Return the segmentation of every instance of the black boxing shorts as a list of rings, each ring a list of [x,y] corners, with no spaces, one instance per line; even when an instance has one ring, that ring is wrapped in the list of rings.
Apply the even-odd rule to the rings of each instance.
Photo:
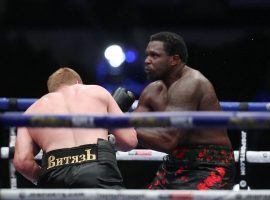
[[[98,140],[97,144],[92,144],[84,145],[76,147],[59,149],[48,152],[43,154],[42,161],[42,171],[40,176],[38,179],[38,187],[43,188],[101,188],[120,189],[124,188],[123,185],[123,180],[117,164],[115,152],[113,147],[107,140],[99,139]]]
[[[198,145],[194,146],[190,146],[186,147],[182,146],[176,148],[173,153],[164,157],[163,162],[158,170],[154,179],[151,184],[146,187],[149,189],[176,189],[191,190],[228,189],[232,189],[234,184],[235,170],[235,162],[234,157],[233,150],[225,146],[209,145]]]

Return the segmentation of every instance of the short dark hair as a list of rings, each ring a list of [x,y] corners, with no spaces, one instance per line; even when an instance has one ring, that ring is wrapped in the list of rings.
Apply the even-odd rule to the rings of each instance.
[[[183,38],[179,35],[175,33],[169,32],[160,32],[150,36],[150,41],[160,41],[164,43],[164,48],[167,55],[175,55],[175,54],[179,55],[183,62],[186,63],[188,58],[188,53],[186,45]]]

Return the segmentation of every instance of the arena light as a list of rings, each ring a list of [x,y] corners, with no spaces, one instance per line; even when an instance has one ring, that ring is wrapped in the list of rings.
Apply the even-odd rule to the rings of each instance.
[[[137,52],[134,50],[128,50],[125,52],[126,62],[131,63],[135,62],[137,59]]]
[[[125,55],[122,49],[119,45],[112,45],[108,47],[107,47],[104,53],[104,55],[107,60],[112,67],[119,67],[125,60]]]

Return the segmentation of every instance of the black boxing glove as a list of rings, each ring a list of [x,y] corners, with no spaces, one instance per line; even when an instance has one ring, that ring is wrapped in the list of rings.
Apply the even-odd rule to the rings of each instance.
[[[135,100],[135,96],[132,92],[125,89],[125,88],[120,87],[116,89],[112,94],[113,97],[122,111],[125,112],[129,111],[130,107],[131,107]]]

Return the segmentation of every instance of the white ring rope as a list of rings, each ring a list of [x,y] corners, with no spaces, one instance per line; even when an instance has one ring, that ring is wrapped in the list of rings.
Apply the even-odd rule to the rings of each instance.
[[[117,151],[116,154],[117,160],[124,161],[131,161],[129,160],[136,161],[162,161],[164,156],[168,154],[165,153],[146,149],[135,149],[127,152]],[[270,151],[247,151],[247,162],[252,163],[270,163]],[[9,147],[1,147],[1,158],[4,159],[8,159],[9,157]],[[238,162],[239,158],[239,151],[234,151],[235,161]],[[40,160],[42,157],[42,152],[40,152],[36,157],[37,160]]]
[[[13,200],[17,199],[38,200],[50,199],[59,200],[65,199],[66,200],[87,200],[91,199],[100,200],[117,200],[115,199],[124,200],[150,200],[154,199],[167,200],[177,199],[196,200],[213,200],[220,199],[218,200],[247,199],[258,199],[262,200],[270,198],[270,190],[254,190],[242,191],[220,190],[203,191],[187,190],[131,190],[95,189],[29,189],[19,189],[15,190],[7,189],[2,189],[0,192],[0,200]]]

